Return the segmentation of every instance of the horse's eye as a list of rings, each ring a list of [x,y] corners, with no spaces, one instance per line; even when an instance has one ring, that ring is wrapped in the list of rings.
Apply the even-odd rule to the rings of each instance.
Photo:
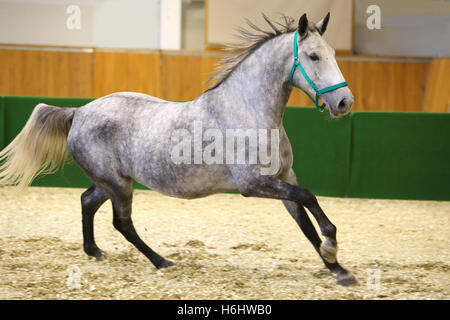
[[[310,59],[314,61],[318,61],[319,59],[318,55],[316,53],[312,53],[309,57],[310,57]]]

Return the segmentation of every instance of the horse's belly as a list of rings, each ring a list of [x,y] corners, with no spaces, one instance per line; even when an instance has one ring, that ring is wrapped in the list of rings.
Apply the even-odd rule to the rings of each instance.
[[[157,192],[170,196],[182,198],[198,198],[221,192],[235,190],[236,186],[233,181],[226,165],[178,165],[159,169],[145,174],[137,174],[134,178],[140,183]]]

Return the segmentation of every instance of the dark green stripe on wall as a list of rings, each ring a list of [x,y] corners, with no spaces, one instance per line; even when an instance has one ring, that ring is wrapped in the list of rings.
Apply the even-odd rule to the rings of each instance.
[[[0,149],[3,149],[6,145],[6,140],[5,133],[6,135],[5,122],[5,112],[4,101],[4,97],[0,96]]]
[[[294,157],[294,163],[293,168],[297,175],[299,184],[307,188],[313,193],[328,196],[337,196],[342,197],[346,195],[346,190],[349,179],[349,173],[350,139],[351,133],[350,128],[351,116],[346,116],[339,119],[332,119],[328,112],[319,112],[315,109],[311,108],[288,107],[284,116],[284,127],[292,145]]]
[[[11,142],[24,126],[35,106],[39,103],[43,103],[63,107],[76,107],[83,106],[94,99],[88,98],[62,98],[40,97],[3,97],[5,109],[5,121],[4,132],[6,139],[6,143]],[[73,161],[69,156],[69,160],[60,171],[52,175],[38,176],[32,183],[33,186],[78,187],[89,187],[92,183],[84,173]]]
[[[387,113],[359,112],[352,115],[352,139],[351,174],[347,194],[352,197],[394,198],[411,199],[450,200],[450,114],[424,113]]]
[[[356,112],[339,119],[331,119],[327,111],[321,113],[311,108],[288,107],[284,117],[285,128],[292,145],[294,156],[294,169],[297,174],[300,184],[318,195],[346,197],[383,198],[433,200],[450,200],[450,114],[416,113],[390,113]],[[20,132],[35,106],[40,102],[63,107],[79,107],[93,100],[89,98],[6,97],[0,97],[0,144],[1,150]],[[68,162],[63,170],[53,175],[38,177],[32,185],[63,187],[89,187],[91,182],[74,162]],[[138,189],[144,186],[134,184]]]

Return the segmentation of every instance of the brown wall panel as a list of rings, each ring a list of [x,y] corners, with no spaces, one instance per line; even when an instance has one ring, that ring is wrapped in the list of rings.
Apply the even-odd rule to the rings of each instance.
[[[100,97],[114,92],[125,91],[131,91],[140,92],[156,96],[160,96],[160,86],[161,82],[160,75],[160,53],[140,53],[118,52],[95,52],[95,59],[93,85],[93,93],[95,97]]]
[[[338,64],[354,96],[355,100],[353,111],[421,111],[425,92],[425,86],[429,64],[426,62],[395,62],[373,61],[338,61]],[[302,105],[313,106],[312,102],[300,90],[295,90],[288,103],[290,105]]]
[[[29,95],[63,97],[88,97],[92,96],[92,53],[31,50],[16,50],[2,49],[0,52],[0,95]]]
[[[425,90],[425,85],[429,63],[423,62],[395,62],[373,61],[339,61],[339,65],[343,74],[347,81],[354,95],[355,99],[354,111],[421,111]]]
[[[95,58],[93,82],[93,97],[100,97],[114,92],[123,91],[127,91],[127,53],[105,52],[95,52]]]
[[[208,88],[208,84],[206,82],[214,70],[214,66],[221,59],[213,56],[185,55],[164,54],[164,52],[161,57],[161,94],[164,99],[173,100],[191,100],[197,97]]]
[[[137,53],[129,53],[127,57],[128,69],[128,90],[146,93],[154,96],[161,97],[161,77],[160,54],[158,53],[147,54]]]
[[[92,53],[37,50],[20,50],[0,49],[0,95],[24,95],[80,97],[98,97],[120,91],[132,91],[141,92],[169,100],[191,100],[199,96],[209,86],[205,83],[215,69],[215,65],[222,57],[211,52],[159,51],[145,53],[96,51]],[[363,59],[353,56],[337,62],[355,97],[354,111],[436,111],[445,112],[449,104],[450,80],[450,59],[433,59],[432,63],[424,61],[396,61],[392,60],[382,61]],[[294,89],[288,105],[314,106],[301,90]]]
[[[424,102],[423,111],[432,112],[450,112],[450,58],[435,58],[431,63],[429,75],[427,81],[426,92]]]

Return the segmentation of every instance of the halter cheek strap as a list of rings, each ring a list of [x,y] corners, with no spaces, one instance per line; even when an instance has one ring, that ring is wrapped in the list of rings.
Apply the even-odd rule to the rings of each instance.
[[[326,105],[324,102],[321,106],[319,103],[319,98],[321,94],[343,87],[348,85],[347,82],[342,82],[319,90],[306,73],[304,69],[301,65],[298,58],[298,47],[297,45],[298,33],[296,30],[294,37],[294,62],[289,76],[289,80],[292,85],[302,90],[313,102],[318,110],[322,113]],[[301,88],[296,86],[293,81],[293,77],[295,72],[297,68],[300,70],[303,76],[315,92],[315,98],[305,90]]]

